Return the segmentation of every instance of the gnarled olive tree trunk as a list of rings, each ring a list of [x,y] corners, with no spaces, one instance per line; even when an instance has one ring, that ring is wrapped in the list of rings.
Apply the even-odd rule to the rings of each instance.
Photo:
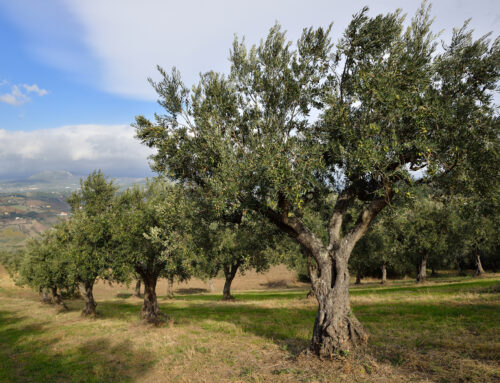
[[[476,253],[475,261],[476,265],[476,270],[475,275],[478,276],[482,276],[485,272],[482,266],[481,260],[480,258],[480,254],[478,253]]]
[[[423,283],[426,279],[427,275],[426,271],[427,265],[427,258],[428,258],[427,254],[423,254],[421,258],[421,261],[419,266],[417,275],[416,280],[417,283]]]
[[[170,299],[174,298],[173,283],[174,283],[173,278],[167,278],[167,292],[166,297]]]
[[[366,345],[368,336],[364,328],[352,313],[349,298],[349,281],[348,256],[331,253],[325,262],[315,270],[311,270],[313,290],[318,302],[318,311],[316,316],[310,349],[318,356],[331,358],[348,353],[358,347]]]
[[[39,294],[42,303],[52,303],[50,297],[48,296],[48,292],[46,288],[40,287],[39,290]]]
[[[208,279],[209,292],[211,293],[215,292],[215,288],[214,286],[213,279],[209,278],[211,279]]]
[[[325,243],[305,225],[301,218],[291,213],[289,209],[289,204],[284,195],[278,195],[278,211],[265,207],[261,207],[261,212],[265,215],[282,230],[297,241],[308,261],[308,269],[313,291],[318,303],[318,311],[316,316],[310,348],[312,352],[319,356],[332,358],[339,355],[344,355],[359,347],[365,347],[369,336],[361,324],[352,313],[349,297],[349,277],[348,262],[355,245],[367,231],[372,221],[376,216],[388,203],[393,194],[389,189],[386,196],[372,200],[360,213],[354,226],[346,233],[342,234],[342,223],[348,209],[355,200],[355,195],[349,188],[338,196],[328,227],[329,240]]]
[[[222,300],[225,301],[234,300],[234,298],[231,294],[231,284],[235,277],[240,264],[239,262],[235,262],[237,263],[231,265],[230,267],[226,265],[224,265],[223,269],[225,277],[225,282],[224,284]]]
[[[135,290],[134,295],[139,298],[141,298],[141,279],[137,279],[135,287]]]
[[[381,280],[381,284],[385,284],[387,281],[387,273],[386,264],[387,263],[383,262],[381,267],[382,273]]]
[[[360,271],[357,271],[356,274],[356,278],[355,283],[356,285],[360,285],[361,283],[362,276]]]
[[[52,304],[55,304],[61,306],[63,309],[68,310],[68,308],[62,299],[60,295],[56,286],[52,286],[54,287],[51,287],[51,300]]]
[[[87,281],[85,282],[79,282],[78,284],[79,290],[81,295],[84,300],[85,305],[82,311],[82,316],[92,316],[96,315],[96,307],[97,305],[94,299],[93,295],[93,291],[94,281]]]
[[[145,321],[149,323],[157,323],[166,318],[166,314],[162,313],[159,309],[156,292],[156,288],[158,277],[158,275],[154,274],[144,274],[140,276],[143,278],[144,288],[144,299],[143,306],[141,312],[141,318]]]

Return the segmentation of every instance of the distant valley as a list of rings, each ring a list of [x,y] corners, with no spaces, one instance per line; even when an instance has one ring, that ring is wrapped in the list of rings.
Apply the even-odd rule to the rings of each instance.
[[[65,200],[72,192],[80,187],[80,176],[74,175],[66,171],[46,171],[21,180],[0,180],[0,250],[14,250],[22,248],[29,237],[35,236],[54,225],[59,220],[69,216],[70,209]],[[145,178],[115,178],[115,183],[123,190],[135,184],[145,184]]]

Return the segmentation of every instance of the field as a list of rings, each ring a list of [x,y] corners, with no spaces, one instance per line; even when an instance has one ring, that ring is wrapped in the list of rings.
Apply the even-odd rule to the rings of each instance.
[[[142,300],[132,296],[132,289],[125,286],[110,286],[101,284],[96,288],[99,316],[94,319],[83,319],[79,312],[83,305],[81,300],[68,300],[69,311],[65,312],[41,303],[34,292],[16,287],[4,271],[0,268],[0,382],[496,382],[500,381],[500,274],[480,279],[448,276],[433,279],[418,288],[411,280],[394,281],[383,287],[372,281],[351,289],[353,310],[371,334],[365,354],[345,356],[343,360],[318,360],[301,352],[307,347],[312,330],[316,307],[315,299],[306,299],[306,286],[295,282],[292,273],[280,266],[263,275],[251,273],[235,278],[234,291],[236,302],[221,303],[219,294],[205,293],[206,284],[200,280],[176,286],[176,298],[168,300],[163,297],[167,287],[162,281],[158,288],[160,308],[171,317],[163,326],[153,327],[142,324],[138,318]],[[215,287],[220,292],[222,280],[216,280]]]

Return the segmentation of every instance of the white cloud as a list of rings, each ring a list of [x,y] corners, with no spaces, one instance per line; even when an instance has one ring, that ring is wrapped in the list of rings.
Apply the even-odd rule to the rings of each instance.
[[[49,93],[44,89],[40,89],[37,84],[30,85],[24,84],[23,85],[23,86],[28,94],[33,92],[39,95],[39,96],[43,96]]]
[[[147,157],[153,152],[134,138],[135,132],[133,127],[126,125],[77,125],[75,126],[65,126],[58,128],[33,131],[14,131],[0,130],[0,178],[17,178],[30,175],[47,170],[65,169],[75,174],[85,175],[96,169],[101,169],[107,174],[114,176],[144,176],[150,174]]]
[[[250,44],[256,43],[267,34],[268,29],[278,20],[289,33],[289,37],[295,40],[306,26],[326,26],[334,22],[333,35],[335,40],[340,38],[352,15],[368,3],[371,8],[371,14],[384,13],[400,8],[411,16],[419,6],[420,1],[408,0],[387,0],[379,1],[353,0],[346,2],[327,0],[261,0],[245,1],[223,0],[193,0],[177,1],[151,0],[147,1],[127,0],[62,0],[84,31],[84,42],[92,54],[100,63],[100,74],[99,83],[109,92],[154,100],[156,96],[146,81],[147,77],[157,77],[156,68],[157,63],[167,69],[174,66],[179,68],[188,86],[196,81],[199,73],[209,70],[226,71],[229,66],[227,60],[234,35],[245,36]],[[435,27],[437,31],[444,29],[449,33],[454,26],[461,26],[465,19],[473,17],[472,25],[481,34],[493,30],[498,34],[500,25],[494,19],[498,12],[498,3],[494,0],[481,0],[470,2],[451,0],[441,0],[433,5],[433,13],[436,17]]]
[[[39,96],[43,96],[49,93],[47,90],[39,88],[37,84],[29,85],[24,84],[20,85],[12,85],[10,91],[11,92],[0,94],[0,102],[3,102],[13,106],[18,106],[30,101],[29,93],[35,93]],[[0,86],[8,85],[8,82],[4,80],[5,81],[0,82]],[[21,86],[26,91],[22,92]]]
[[[198,74],[207,70],[226,71],[229,66],[227,60],[234,34],[245,36],[248,43],[256,43],[267,34],[268,29],[278,20],[289,33],[289,37],[295,41],[305,26],[325,26],[334,21],[333,36],[336,41],[353,15],[368,3],[371,14],[384,13],[400,8],[411,17],[421,1],[407,0],[352,0],[345,2],[330,0],[261,0],[245,1],[223,0],[192,0],[176,1],[154,0],[143,1],[131,0],[48,0],[41,2],[32,0],[0,1],[0,7],[27,35],[27,49],[41,61],[70,73],[73,79],[90,81],[96,86],[108,92],[139,99],[155,100],[156,96],[146,80],[147,77],[157,77],[156,67],[157,63],[167,69],[173,66],[179,68],[188,86],[197,80]],[[470,17],[477,36],[493,31],[494,37],[500,33],[500,22],[498,0],[440,0],[433,3],[434,31],[446,30],[442,37],[447,41],[453,27],[461,26],[464,20]]]

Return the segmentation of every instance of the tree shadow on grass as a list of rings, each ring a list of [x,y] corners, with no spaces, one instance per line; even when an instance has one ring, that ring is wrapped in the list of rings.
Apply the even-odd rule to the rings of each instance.
[[[107,338],[93,338],[76,345],[71,344],[57,347],[59,343],[64,341],[61,336],[55,336],[51,333],[47,323],[28,323],[32,318],[21,317],[7,311],[0,311],[0,382],[131,382],[135,378],[144,374],[154,363],[154,357],[151,353],[142,351],[138,354],[127,340],[112,344]]]
[[[185,326],[194,325],[209,331],[224,333],[230,335],[241,336],[240,328],[243,332],[251,333],[271,340],[277,344],[283,349],[289,351],[292,355],[296,355],[307,348],[311,337],[316,309],[278,308],[271,308],[250,304],[197,301],[179,302],[173,301],[168,303],[160,303],[160,310],[169,316],[173,321],[174,326]],[[102,303],[101,308],[102,316],[118,319],[133,320],[139,320],[141,305],[125,302],[109,301]]]

